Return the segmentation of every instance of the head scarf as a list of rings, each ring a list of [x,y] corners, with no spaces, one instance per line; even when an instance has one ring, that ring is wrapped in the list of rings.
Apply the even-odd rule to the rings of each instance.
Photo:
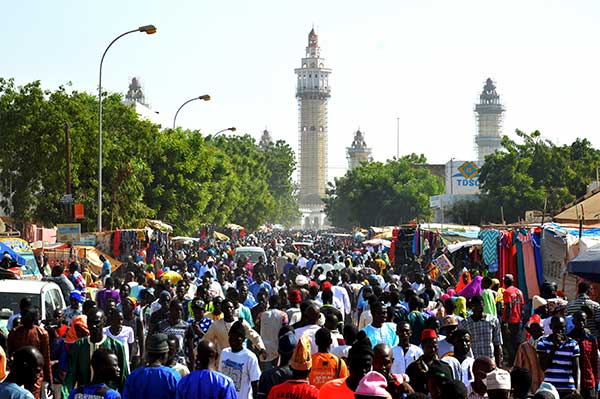
[[[481,276],[477,276],[460,291],[459,290],[458,295],[464,297],[464,298],[469,299],[474,296],[482,294],[482,290],[481,286],[482,278]]]
[[[77,334],[76,327],[78,324],[89,336],[89,331],[87,325],[87,317],[84,315],[81,315],[74,317],[65,338],[65,343],[70,344],[74,343],[76,341],[80,338]]]
[[[458,316],[465,318],[467,317],[466,310],[466,298],[460,296],[456,299],[455,303],[456,307],[455,310],[455,314]]]
[[[459,281],[455,288],[456,292],[458,293],[464,288],[472,281],[471,274],[467,271],[463,272],[462,272],[459,278]],[[466,283],[464,282],[465,278],[466,276]]]

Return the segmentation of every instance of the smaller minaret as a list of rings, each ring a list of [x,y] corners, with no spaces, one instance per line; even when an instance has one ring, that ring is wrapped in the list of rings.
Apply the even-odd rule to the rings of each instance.
[[[134,77],[129,85],[128,91],[125,96],[125,101],[128,103],[138,103],[148,107],[148,105],[146,102],[145,97],[140,80],[136,77]]]
[[[480,95],[480,101],[475,107],[475,111],[477,115],[478,127],[478,133],[475,138],[475,142],[477,147],[477,157],[478,161],[483,162],[486,156],[491,154],[501,148],[501,127],[502,115],[505,110],[500,102],[500,96],[497,94],[495,85],[491,78],[488,78]]]
[[[264,149],[274,142],[273,141],[270,132],[266,129],[265,129],[262,134],[261,138],[259,142],[259,147],[262,149]]]
[[[355,133],[353,141],[350,147],[347,147],[347,152],[348,166],[350,170],[351,170],[358,166],[363,162],[369,162],[372,160],[371,155],[371,148],[367,147],[364,137],[364,133],[359,130],[358,129]]]

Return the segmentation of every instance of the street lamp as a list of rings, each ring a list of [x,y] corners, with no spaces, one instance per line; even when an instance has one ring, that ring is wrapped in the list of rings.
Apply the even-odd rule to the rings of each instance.
[[[195,97],[185,102],[180,106],[175,115],[173,121],[173,129],[175,129],[176,125],[176,121],[178,114],[183,107],[187,104],[193,101],[198,100],[208,101],[212,99],[211,98],[210,95],[206,94],[198,97]]]
[[[226,132],[224,131],[228,131],[235,132],[236,130],[236,128],[234,127],[229,127],[231,128],[227,128],[219,131],[213,135],[212,136],[213,138],[220,134],[221,133]]]
[[[98,140],[99,144],[99,154],[98,177],[98,231],[102,232],[102,177],[103,155],[102,130],[102,72],[103,62],[106,55],[111,46],[120,38],[131,33],[139,32],[143,32],[147,34],[152,34],[156,33],[157,29],[154,25],[145,25],[133,30],[125,32],[113,39],[105,50],[100,61],[98,93],[99,99],[99,136]]]

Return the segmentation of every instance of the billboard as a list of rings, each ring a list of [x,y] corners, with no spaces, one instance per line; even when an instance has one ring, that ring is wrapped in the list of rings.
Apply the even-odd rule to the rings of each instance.
[[[445,193],[449,195],[474,194],[479,194],[479,175],[481,163],[473,161],[450,160],[446,165],[446,170]]]

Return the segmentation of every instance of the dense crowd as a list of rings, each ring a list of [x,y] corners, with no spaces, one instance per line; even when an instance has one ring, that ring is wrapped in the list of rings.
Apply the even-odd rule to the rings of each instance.
[[[20,312],[8,319],[8,336],[0,335],[0,398],[67,398],[71,399],[196,398],[288,399],[315,398],[411,398],[454,399],[507,398],[522,399],[597,398],[598,385],[598,334],[600,330],[600,305],[591,299],[591,284],[581,281],[576,298],[566,299],[553,283],[543,283],[540,296],[525,299],[510,274],[495,278],[477,267],[446,274],[415,258],[411,264],[391,264],[385,247],[366,247],[347,238],[316,237],[311,246],[293,247],[290,237],[249,237],[247,244],[261,245],[267,254],[254,263],[248,258],[233,260],[234,246],[210,244],[179,248],[147,262],[132,259],[114,272],[106,259],[100,276],[95,276],[76,262],[53,265],[46,278],[58,284],[69,306],[44,319],[28,297],[21,299]]]

